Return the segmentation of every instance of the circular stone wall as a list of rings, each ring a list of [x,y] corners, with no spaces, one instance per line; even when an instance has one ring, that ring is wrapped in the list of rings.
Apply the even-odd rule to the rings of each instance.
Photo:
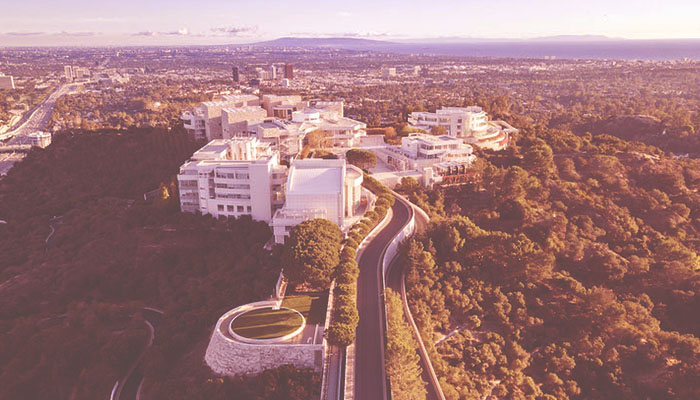
[[[260,307],[249,310],[238,315],[232,319],[228,329],[231,336],[245,342],[274,342],[288,339],[295,336],[301,332],[305,326],[305,320],[301,313],[295,310],[287,308]]]

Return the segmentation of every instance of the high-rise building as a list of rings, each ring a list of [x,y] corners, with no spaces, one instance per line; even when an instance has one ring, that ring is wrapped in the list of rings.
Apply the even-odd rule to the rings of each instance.
[[[66,65],[65,67],[64,65],[64,70],[65,80],[68,82],[72,82],[73,80],[73,73],[72,68],[70,65]]]
[[[284,76],[287,80],[288,79],[292,80],[294,77],[293,65],[291,64],[285,64],[284,67]]]
[[[235,83],[239,83],[240,82],[239,67],[237,66],[233,66],[232,69],[232,78]]]
[[[13,76],[6,76],[1,73],[0,74],[0,89],[5,89],[9,90],[11,89],[15,89],[14,79]]]
[[[271,65],[270,69],[270,73],[269,78],[271,80],[276,80],[277,78],[277,70],[275,65]]]
[[[395,67],[387,67],[382,69],[382,74],[384,78],[386,78],[395,77],[397,72]]]

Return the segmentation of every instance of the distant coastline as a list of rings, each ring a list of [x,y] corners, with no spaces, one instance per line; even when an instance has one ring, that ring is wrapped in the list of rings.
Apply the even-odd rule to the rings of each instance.
[[[282,38],[265,42],[253,43],[252,46],[265,47],[317,47],[380,51],[407,54],[429,54],[455,56],[511,58],[538,58],[553,57],[557,59],[576,59],[647,60],[680,60],[685,59],[700,60],[700,39],[631,40],[612,39],[608,38],[588,40],[572,37],[530,39],[528,40],[466,40],[462,42],[451,40],[443,42],[418,41],[413,43],[407,42],[396,42],[349,38]]]
[[[633,59],[648,60],[677,60],[686,59],[700,60],[700,39],[693,40],[636,40],[578,41],[539,41],[505,42],[462,43],[411,45],[411,49],[402,49],[403,52],[429,53],[443,55],[518,58],[534,58],[555,57],[559,59],[614,59],[629,60]]]

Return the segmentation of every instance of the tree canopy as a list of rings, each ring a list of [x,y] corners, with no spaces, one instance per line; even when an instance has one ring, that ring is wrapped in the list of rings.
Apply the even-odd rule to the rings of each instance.
[[[375,154],[367,150],[359,149],[351,149],[346,152],[345,156],[347,161],[351,164],[356,166],[361,169],[365,170],[369,170],[375,167],[377,163],[377,158]]]
[[[341,246],[342,234],[338,226],[329,220],[319,218],[305,221],[293,227],[284,245],[283,255],[284,271],[291,283],[307,283],[316,288],[329,288],[333,271],[339,261],[339,254]]]

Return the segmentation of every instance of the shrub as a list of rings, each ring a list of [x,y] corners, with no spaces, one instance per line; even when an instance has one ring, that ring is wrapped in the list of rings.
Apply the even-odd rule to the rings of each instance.
[[[383,199],[384,200],[385,200],[390,204],[388,205],[393,206],[395,202],[395,198],[390,194],[388,193],[384,193],[386,194],[382,194],[379,196],[379,200]]]
[[[326,330],[326,337],[330,343],[341,346],[347,346],[351,344],[354,340],[356,327],[351,326],[347,324],[333,324]]]
[[[337,296],[349,296],[353,298],[355,298],[356,294],[356,289],[355,285],[351,284],[337,284],[334,290],[334,295]]]
[[[354,260],[356,257],[356,250],[352,248],[346,247],[341,251],[340,255],[340,259],[341,261],[345,261]]]
[[[355,249],[357,249],[359,245],[357,241],[356,241],[352,238],[347,238],[345,241],[345,247]]]
[[[375,224],[378,220],[378,216],[379,217],[378,213],[374,211],[369,211],[365,213],[365,218],[366,218],[374,222]]]
[[[334,319],[335,323],[346,324],[353,326],[357,325],[359,321],[359,316],[358,311],[354,303],[354,298],[352,298],[350,303],[344,302],[336,305],[334,315]]]
[[[392,205],[391,204],[390,200],[389,200],[385,197],[381,197],[377,199],[375,203],[375,210],[379,207],[383,207],[387,208]]]
[[[336,283],[339,284],[353,284],[355,283],[357,279],[357,275],[352,273],[351,271],[341,271],[337,273],[336,278]]]
[[[351,238],[357,242],[359,247],[359,244],[364,238],[359,232],[355,231],[351,231],[348,235],[349,238]]]
[[[357,230],[363,237],[366,237],[369,232],[370,232],[371,228],[370,226],[363,222],[359,222],[361,223],[356,224]]]

